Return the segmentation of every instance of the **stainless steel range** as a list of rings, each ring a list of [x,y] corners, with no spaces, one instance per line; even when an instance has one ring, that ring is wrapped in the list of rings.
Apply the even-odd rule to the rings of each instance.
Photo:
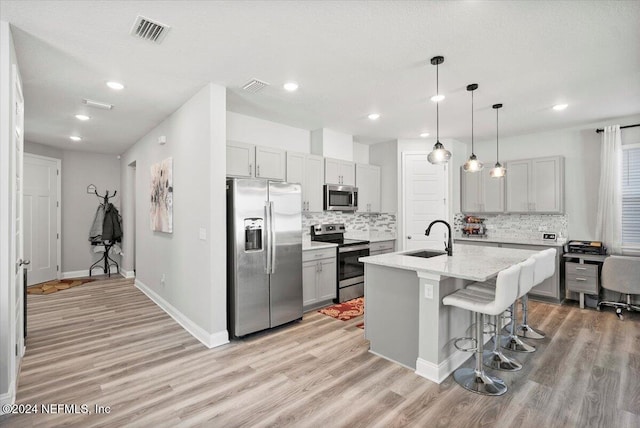
[[[337,302],[343,302],[364,295],[364,263],[357,261],[361,257],[369,256],[369,241],[363,240],[345,239],[344,234],[346,229],[344,224],[311,225],[311,240],[314,241],[334,243],[338,244],[337,294]]]

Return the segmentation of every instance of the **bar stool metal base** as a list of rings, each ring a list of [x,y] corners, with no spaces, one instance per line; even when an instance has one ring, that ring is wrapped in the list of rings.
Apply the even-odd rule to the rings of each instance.
[[[541,331],[535,329],[528,325],[523,324],[516,327],[516,332],[517,336],[523,337],[525,338],[538,340],[543,339],[546,337],[545,333]]]
[[[522,364],[516,360],[508,357],[498,350],[499,351],[495,351],[484,351],[483,356],[483,364],[487,367],[498,370],[505,371],[518,371],[522,369]]]
[[[507,390],[506,384],[499,378],[487,375],[484,371],[478,371],[472,368],[460,368],[455,371],[453,375],[456,382],[464,388],[472,392],[484,395],[497,396],[505,394]]]
[[[509,350],[515,352],[529,353],[537,351],[535,347],[524,342],[517,336],[516,335],[504,337],[503,336],[501,348]]]

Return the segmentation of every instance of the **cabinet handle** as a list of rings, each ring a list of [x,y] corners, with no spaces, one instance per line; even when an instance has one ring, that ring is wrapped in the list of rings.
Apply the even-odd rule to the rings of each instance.
[[[584,278],[575,278],[576,281],[586,281],[586,279]]]
[[[252,172],[252,165],[250,162],[248,170],[249,176],[251,176]]]
[[[407,239],[412,239],[411,236],[407,236]]]
[[[576,270],[586,270],[586,268],[582,267],[575,267]]]
[[[320,270],[321,273],[323,270],[322,262],[319,262]]]
[[[260,168],[258,164],[257,167],[257,171],[256,176],[259,177],[260,175]]]

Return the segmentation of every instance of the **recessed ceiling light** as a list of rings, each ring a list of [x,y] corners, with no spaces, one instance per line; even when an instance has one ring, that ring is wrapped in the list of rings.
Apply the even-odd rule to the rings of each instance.
[[[568,106],[568,104],[558,104],[554,106],[553,105],[553,109],[557,111],[561,111],[567,108]]]
[[[380,114],[376,113],[372,113],[368,115],[368,118],[371,120],[376,120],[380,118]]]
[[[441,94],[439,94],[431,97],[431,101],[436,102],[437,102],[441,101],[445,99],[445,96]]]
[[[429,136],[430,134],[426,132],[423,133],[422,134],[421,132],[420,137],[425,138]]]
[[[122,90],[124,87],[124,85],[118,82],[114,81],[108,81],[106,83],[108,87],[114,90]]]
[[[73,141],[78,142],[82,140],[82,138],[78,136],[70,136],[69,138]]]
[[[296,82],[288,82],[283,85],[283,86],[286,91],[292,92],[297,90],[299,86]]]
[[[85,121],[86,121],[90,119],[90,116],[89,116],[82,114],[76,114],[75,116],[78,120]]]

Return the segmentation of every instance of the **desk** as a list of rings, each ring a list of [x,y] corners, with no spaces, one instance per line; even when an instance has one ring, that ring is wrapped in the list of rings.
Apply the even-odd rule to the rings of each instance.
[[[565,285],[568,291],[579,292],[580,309],[584,309],[584,294],[590,294],[599,295],[600,275],[601,266],[608,255],[597,255],[573,253],[566,253],[562,256],[565,260]]]

